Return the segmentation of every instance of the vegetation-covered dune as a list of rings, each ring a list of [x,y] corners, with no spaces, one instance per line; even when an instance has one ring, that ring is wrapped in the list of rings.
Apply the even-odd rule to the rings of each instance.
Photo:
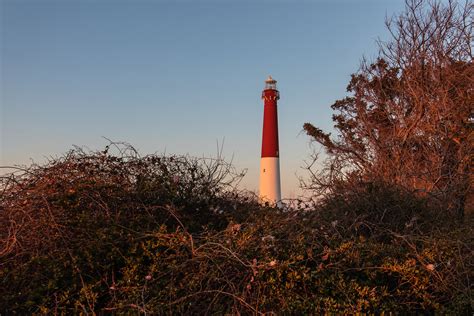
[[[382,183],[362,183],[352,190],[341,191],[312,205],[295,203],[292,208],[278,209],[258,206],[255,198],[232,190],[233,168],[219,160],[201,160],[188,157],[137,156],[132,150],[122,147],[122,153],[114,156],[106,151],[87,154],[78,149],[43,166],[34,165],[17,174],[2,179],[2,194],[0,200],[1,249],[0,290],[0,310],[2,314],[105,313],[192,314],[215,313],[255,314],[272,312],[291,313],[414,311],[472,313],[473,236],[472,221],[456,222],[428,201]]]

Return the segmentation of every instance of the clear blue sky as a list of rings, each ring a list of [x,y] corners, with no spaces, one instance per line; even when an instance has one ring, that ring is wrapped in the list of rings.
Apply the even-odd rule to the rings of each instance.
[[[357,70],[362,56],[373,58],[377,52],[376,39],[388,37],[384,24],[385,17],[403,11],[403,0],[323,1],[118,1],[66,0],[50,1],[0,0],[1,20],[1,122],[0,165],[26,164],[31,160],[42,163],[45,157],[59,155],[77,145],[101,150],[107,142],[102,137],[129,142],[143,154],[158,152],[211,156],[216,155],[216,141],[225,139],[224,156],[233,160],[237,168],[249,170],[241,186],[254,190],[258,184],[263,106],[260,97],[265,78],[270,74],[277,80],[281,96],[279,104],[280,145],[283,196],[292,197],[299,193],[296,175],[306,176],[301,168],[311,152],[308,136],[301,132],[303,123],[309,121],[327,130],[332,128],[330,104],[343,96],[351,74]]]

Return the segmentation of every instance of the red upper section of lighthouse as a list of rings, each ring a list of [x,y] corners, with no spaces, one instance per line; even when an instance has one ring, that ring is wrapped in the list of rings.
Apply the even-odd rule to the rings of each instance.
[[[266,89],[262,93],[262,98],[264,101],[263,135],[262,138],[262,152],[261,157],[279,157],[278,130],[277,107],[277,101],[279,98],[279,93],[276,89],[276,81],[270,77],[266,82]]]

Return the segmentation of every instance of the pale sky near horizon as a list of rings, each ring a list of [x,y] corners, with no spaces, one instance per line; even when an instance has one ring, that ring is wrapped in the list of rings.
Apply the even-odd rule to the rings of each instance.
[[[100,150],[108,143],[103,137],[132,144],[143,155],[151,153],[189,154],[195,156],[216,156],[216,143],[224,140],[223,153],[239,169],[249,169],[240,186],[254,191],[258,188],[263,104],[260,98],[265,79],[270,73],[277,81],[281,96],[279,103],[280,156],[283,197],[296,197],[299,193],[297,176],[307,176],[302,167],[311,153],[310,140],[302,131],[303,124],[308,121],[330,132],[332,126],[330,105],[336,100],[345,96],[350,74],[357,71],[363,55],[372,60],[377,54],[376,38],[387,39],[388,35],[384,23],[385,17],[402,12],[403,0],[269,1],[190,1],[32,0],[0,0],[0,77],[0,165],[29,164],[31,160],[42,162],[46,157],[60,155],[76,145]]]

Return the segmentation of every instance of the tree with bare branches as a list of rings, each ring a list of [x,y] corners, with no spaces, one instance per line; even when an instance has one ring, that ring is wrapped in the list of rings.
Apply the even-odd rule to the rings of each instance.
[[[431,196],[461,218],[472,206],[472,189],[470,184],[472,179],[474,80],[473,54],[472,49],[474,4],[468,0],[463,5],[451,0],[445,4],[436,1],[406,0],[406,10],[398,16],[388,19],[386,24],[391,36],[388,42],[379,41],[379,57],[373,62],[363,61],[359,71],[352,75],[347,90],[351,95],[335,102],[332,107],[335,112],[333,119],[338,136],[337,140],[308,122],[304,126],[305,131],[324,147],[329,157],[322,172],[314,175],[310,187],[322,193],[337,189],[333,184],[350,180],[367,181],[378,179],[390,184],[398,185],[418,194]]]

